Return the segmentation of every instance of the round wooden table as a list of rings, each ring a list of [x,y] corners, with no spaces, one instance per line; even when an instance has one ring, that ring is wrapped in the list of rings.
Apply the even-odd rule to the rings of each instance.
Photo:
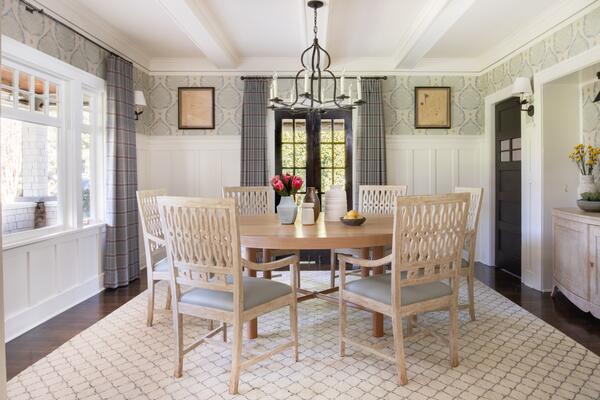
[[[244,257],[250,261],[256,261],[256,255],[257,249],[263,249],[266,256],[270,250],[314,250],[346,248],[361,249],[361,258],[368,258],[370,248],[374,259],[383,257],[384,246],[392,244],[393,217],[380,215],[366,215],[367,219],[363,225],[357,227],[347,226],[338,221],[326,222],[322,212],[315,225],[302,225],[299,217],[295,225],[281,225],[276,215],[240,216],[240,235],[241,245],[246,249]],[[383,336],[383,316],[378,313],[373,313],[373,335],[377,337]],[[248,338],[256,338],[258,329],[256,319],[248,324]],[[383,267],[372,268],[374,274],[383,273]],[[369,269],[363,268],[361,272],[362,276],[369,276]],[[249,271],[250,276],[256,276],[256,271]],[[265,278],[270,278],[270,274],[265,273]],[[329,288],[326,292],[333,291]]]

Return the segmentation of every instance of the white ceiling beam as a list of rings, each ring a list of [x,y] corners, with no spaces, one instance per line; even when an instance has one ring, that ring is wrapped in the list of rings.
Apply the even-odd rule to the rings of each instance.
[[[239,63],[240,57],[224,33],[215,23],[215,18],[212,16],[205,3],[195,0],[157,0],[170,17],[204,55],[219,68],[235,68]]]
[[[301,8],[300,13],[302,26],[305,28],[301,30],[301,37],[302,41],[307,47],[312,44],[314,36],[313,27],[314,29],[314,13],[313,9],[308,7],[307,4],[308,0],[298,0],[298,3]],[[327,50],[329,27],[331,12],[334,0],[324,0],[324,6],[318,9],[317,15],[319,44]]]
[[[465,13],[470,7],[474,4],[475,0],[429,0],[423,8],[419,15],[401,43],[395,58],[394,63],[396,68],[414,68],[419,62],[429,51],[444,35]]]

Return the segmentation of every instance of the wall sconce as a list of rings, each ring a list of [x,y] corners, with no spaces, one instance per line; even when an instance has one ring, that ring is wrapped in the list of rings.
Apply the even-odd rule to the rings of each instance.
[[[517,77],[513,84],[512,91],[514,95],[519,95],[520,97],[521,111],[526,112],[530,117],[534,115],[534,106],[530,104],[530,97],[533,93],[530,79],[526,77]]]
[[[143,112],[143,108],[147,105],[143,91],[137,90],[134,93],[134,97],[135,111],[134,109],[135,117],[135,121],[139,120],[139,114],[140,116]]]
[[[593,103],[600,102],[600,90],[593,101]],[[600,81],[600,72],[597,72],[597,77]]]

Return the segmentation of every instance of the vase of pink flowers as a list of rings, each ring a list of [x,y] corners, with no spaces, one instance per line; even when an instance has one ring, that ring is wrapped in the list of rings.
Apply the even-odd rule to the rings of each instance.
[[[277,207],[277,211],[279,218],[281,224],[294,224],[297,216],[298,208],[295,202],[294,197],[303,184],[303,179],[299,176],[286,173],[287,174],[277,175],[271,178],[271,184],[276,193],[281,196],[280,202]]]

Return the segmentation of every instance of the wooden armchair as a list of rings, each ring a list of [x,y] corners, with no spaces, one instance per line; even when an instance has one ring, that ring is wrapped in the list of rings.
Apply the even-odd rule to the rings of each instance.
[[[184,355],[220,332],[226,342],[227,324],[231,324],[233,329],[232,360],[229,388],[230,393],[234,394],[238,392],[240,372],[248,367],[288,348],[292,348],[294,360],[298,359],[297,305],[296,294],[296,273],[298,259],[295,255],[274,262],[259,264],[241,259],[237,209],[235,199],[201,199],[174,197],[161,197],[158,202],[160,216],[165,236],[171,277],[173,320],[176,343],[175,377],[182,377]],[[268,352],[242,361],[243,323],[282,307],[290,307],[291,340],[279,345]],[[184,348],[183,340],[183,314],[221,321],[221,326],[212,330],[195,342]],[[242,267],[254,270],[270,271],[290,265],[291,286],[270,280],[242,276]],[[181,285],[192,288],[183,294]]]
[[[471,320],[475,321],[474,292],[474,281],[475,277],[474,273],[476,245],[476,241],[478,230],[478,225],[482,200],[483,188],[455,187],[455,193],[466,193],[470,194],[470,203],[467,224],[467,230],[464,249],[467,253],[467,261],[463,260],[461,271],[461,276],[467,277],[468,297],[468,305],[460,305],[460,309],[468,307]]]
[[[423,312],[442,309],[449,309],[449,345],[451,366],[455,368],[459,364],[457,339],[458,331],[458,283],[462,257],[461,253],[464,241],[470,196],[465,193],[443,195],[400,197],[396,199],[396,210],[394,220],[394,240],[391,254],[379,260],[358,259],[340,254],[339,321],[339,346],[340,356],[344,356],[346,343],[385,359],[397,365],[400,384],[408,383],[404,357],[404,343],[401,319]],[[358,342],[351,336],[346,334],[347,326],[347,306],[349,302],[366,309],[386,315],[392,319],[395,354],[391,356],[381,351],[381,347]],[[380,267],[391,262],[392,272],[346,282],[346,263],[368,268]]]
[[[407,185],[361,185],[359,188],[359,212],[367,214],[393,214],[395,207],[395,199],[399,196],[406,196],[407,192]],[[330,287],[335,287],[336,269],[336,254],[343,254],[358,257],[364,256],[361,249],[355,249],[346,248],[342,249],[332,249],[330,259]]]
[[[155,284],[161,280],[170,281],[170,276],[168,262],[166,258],[166,253],[164,237],[158,211],[157,198],[166,195],[166,190],[162,189],[156,190],[145,190],[136,192],[142,230],[147,274],[148,286],[147,325],[152,326],[153,321],[155,290]],[[166,302],[166,309],[170,309],[171,296],[169,285]]]

